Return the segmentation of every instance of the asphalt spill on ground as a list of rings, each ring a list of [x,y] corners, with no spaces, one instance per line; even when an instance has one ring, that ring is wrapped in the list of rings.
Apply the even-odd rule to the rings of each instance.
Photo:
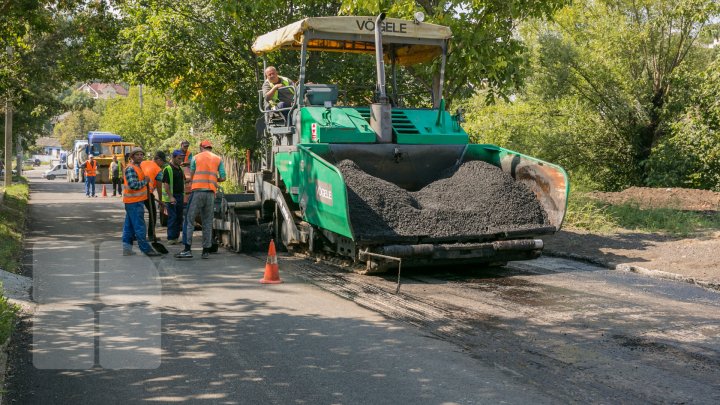
[[[409,192],[394,184],[370,175],[363,171],[351,160],[343,160],[336,165],[343,175],[347,186],[351,221],[356,237],[363,239],[389,239],[405,237],[425,237],[436,238],[483,235],[538,227],[548,225],[547,215],[532,191],[495,166],[481,161],[464,162],[458,169],[441,174],[439,178],[416,192]]]

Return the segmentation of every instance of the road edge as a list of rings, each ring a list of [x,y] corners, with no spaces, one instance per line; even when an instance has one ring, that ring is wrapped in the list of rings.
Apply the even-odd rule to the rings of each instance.
[[[720,292],[720,283],[691,277],[669,272],[645,268],[640,266],[621,263],[616,263],[611,261],[607,261],[587,256],[571,253],[552,251],[544,251],[543,255],[554,257],[570,259],[598,265],[613,270],[635,273],[654,278],[676,281],[692,284],[716,292]]]

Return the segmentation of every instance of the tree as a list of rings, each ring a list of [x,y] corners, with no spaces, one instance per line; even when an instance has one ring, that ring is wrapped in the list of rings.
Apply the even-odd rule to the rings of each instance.
[[[641,2],[607,1],[590,1],[578,3],[558,11],[551,21],[535,21],[525,24],[520,31],[528,46],[528,78],[525,87],[516,94],[513,103],[498,105],[499,113],[490,118],[478,118],[479,122],[496,120],[495,128],[502,128],[514,144],[531,145],[543,156],[551,156],[583,179],[588,186],[614,190],[632,185],[699,184],[688,180],[693,176],[687,172],[704,166],[684,163],[683,177],[670,181],[667,173],[681,173],[662,164],[668,160],[652,154],[677,149],[663,144],[693,126],[687,123],[703,100],[715,99],[700,95],[701,84],[708,81],[701,78],[714,52],[699,43],[703,38],[705,25],[717,11],[715,4],[709,1],[688,0],[677,2],[654,0]],[[524,116],[514,122],[506,111],[523,110]],[[492,108],[469,105],[472,112],[483,114]],[[528,129],[523,125],[536,122],[544,123]],[[547,146],[540,145],[532,139],[543,139]],[[697,140],[692,145],[706,144]]]
[[[674,97],[679,89],[688,89],[689,83],[684,81],[688,76],[686,69],[698,69],[691,63],[696,59],[702,59],[703,48],[697,46],[696,42],[704,27],[718,12],[717,3],[711,0],[648,0],[642,1],[606,1],[579,3],[558,12],[552,22],[540,22],[534,31],[536,44],[535,65],[545,98],[572,96],[581,100],[598,114],[630,148],[632,173],[629,184],[643,184],[647,179],[645,167],[654,147],[670,134],[670,126],[683,112],[688,100],[684,97]]]
[[[199,104],[214,124],[215,131],[223,136],[230,145],[236,148],[254,147],[256,143],[255,122],[258,117],[258,92],[263,80],[262,63],[250,49],[256,36],[289,23],[306,15],[336,15],[340,3],[315,0],[243,3],[243,2],[191,0],[182,2],[162,0],[149,3],[130,1],[121,4],[120,9],[129,25],[121,33],[125,59],[129,61],[127,80],[135,84],[146,84],[161,91],[167,91],[174,100]],[[286,75],[298,64],[298,54],[280,53],[269,56],[268,63],[277,64]]]
[[[0,27],[2,51],[0,73],[0,92],[11,100],[14,112],[13,133],[22,135],[24,142],[32,142],[33,137],[51,132],[50,119],[63,111],[63,106],[55,96],[69,84],[79,79],[86,80],[90,77],[113,76],[114,69],[119,65],[116,52],[113,47],[119,22],[115,17],[107,2],[91,2],[80,0],[57,2],[45,0],[21,0],[17,1],[0,1]],[[13,58],[9,60],[4,50],[8,46],[14,50]]]
[[[67,113],[63,120],[59,122],[54,126],[53,133],[55,137],[59,139],[63,149],[68,150],[72,149],[75,140],[83,139],[87,139],[87,135],[89,131],[99,130],[100,126],[100,115],[91,109],[82,109]]]
[[[156,149],[166,139],[172,137],[175,133],[177,123],[174,118],[172,108],[167,108],[166,95],[146,86],[143,89],[143,103],[141,108],[139,100],[139,87],[131,87],[127,97],[118,97],[107,101],[104,111],[99,121],[99,129],[103,131],[112,132],[122,136],[125,141],[133,142],[149,150]]]

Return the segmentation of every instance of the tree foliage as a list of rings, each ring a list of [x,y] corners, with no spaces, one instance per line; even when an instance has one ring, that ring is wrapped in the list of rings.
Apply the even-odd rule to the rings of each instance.
[[[581,1],[558,11],[551,21],[537,21],[524,25],[521,31],[529,47],[529,77],[525,88],[517,94],[516,102],[497,106],[502,112],[495,115],[516,143],[532,143],[528,138],[537,138],[542,131],[551,138],[546,145],[537,148],[542,156],[559,155],[555,161],[562,162],[587,182],[606,189],[619,189],[630,185],[695,184],[699,182],[668,181],[666,176],[656,174],[667,169],[652,154],[668,153],[668,146],[664,144],[692,126],[687,125],[688,112],[698,107],[702,81],[699,76],[705,71],[713,51],[700,44],[706,24],[717,16],[717,5],[712,1],[694,0],[672,1],[667,0],[627,1]],[[517,109],[527,112],[522,122],[513,122],[507,113]],[[534,122],[544,123],[529,130],[523,126]],[[701,166],[690,164],[685,166],[687,170],[698,170]],[[472,110],[480,114],[487,113],[483,106]],[[697,140],[692,145],[703,144]]]
[[[111,77],[117,75],[118,55],[114,47],[119,21],[112,13],[107,2],[73,0],[60,2],[45,0],[21,0],[17,1],[0,1],[0,44],[2,48],[0,72],[0,97],[10,99],[14,111],[13,132],[16,138],[18,133],[26,143],[41,134],[50,132],[49,120],[65,109],[56,96],[68,85],[80,79],[86,80],[90,77]],[[5,52],[6,46],[13,50],[11,57]]]

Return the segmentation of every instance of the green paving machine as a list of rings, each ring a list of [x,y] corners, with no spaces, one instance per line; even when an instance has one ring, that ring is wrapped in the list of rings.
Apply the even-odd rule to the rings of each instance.
[[[270,109],[259,91],[259,103],[263,118],[260,126],[264,149],[255,153],[261,157],[249,164],[243,180],[246,193],[218,196],[214,229],[220,242],[235,251],[242,251],[251,236],[244,232],[245,224],[255,221],[269,223],[276,241],[290,250],[316,255],[342,258],[369,272],[376,272],[399,266],[465,262],[496,264],[539,257],[543,247],[541,236],[559,231],[565,213],[569,187],[567,175],[561,167],[493,145],[472,144],[462,126],[462,113],[449,114],[442,98],[446,56],[452,34],[449,27],[414,21],[379,17],[348,16],[307,18],[256,38],[252,50],[260,56],[281,49],[294,49],[300,52],[300,77],[293,89],[294,103],[281,109]],[[444,171],[470,161],[479,160],[496,166],[532,191],[547,215],[546,223],[512,230],[487,230],[433,238],[423,234],[390,236],[362,233],[363,218],[353,218],[346,179],[337,164],[350,159],[365,173],[410,191],[418,190],[434,180]],[[309,52],[344,52],[374,55],[377,77],[373,100],[366,105],[349,105],[338,100],[341,93],[337,84],[310,83],[305,79]],[[395,85],[386,85],[385,63],[391,64],[393,75],[399,66],[434,63],[439,71],[439,83],[432,90],[432,108],[418,108],[402,105]]]

